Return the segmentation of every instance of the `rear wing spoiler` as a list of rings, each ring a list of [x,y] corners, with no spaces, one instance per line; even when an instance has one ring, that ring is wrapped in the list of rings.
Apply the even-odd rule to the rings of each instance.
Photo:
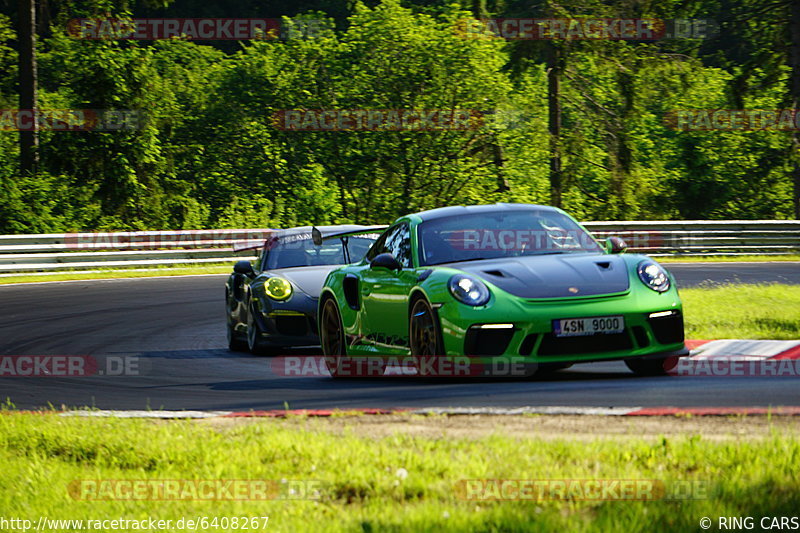
[[[262,248],[266,242],[270,240],[277,231],[269,230],[257,237],[244,240],[235,241],[232,246],[233,252],[238,252]]]
[[[321,231],[316,227],[312,227],[311,233],[314,244],[318,246],[322,244],[324,240],[336,238],[373,233],[386,229],[389,225],[375,225],[373,226],[367,226],[352,231],[332,233],[323,235]],[[281,232],[279,230],[268,230],[261,236],[244,240],[235,241],[232,247],[234,252],[240,252],[262,248],[275,235]]]
[[[312,239],[315,245],[319,246],[322,245],[323,241],[331,239],[352,236],[373,233],[378,231],[382,231],[389,227],[388,225],[376,225],[370,226],[351,231],[334,233],[323,235],[319,229],[315,227],[312,228]]]

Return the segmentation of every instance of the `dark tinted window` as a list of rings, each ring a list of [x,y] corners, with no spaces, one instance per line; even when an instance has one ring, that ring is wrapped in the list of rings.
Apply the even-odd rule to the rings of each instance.
[[[460,261],[561,253],[598,253],[602,250],[593,237],[570,218],[557,211],[532,209],[528,210],[509,210],[500,208],[495,212],[483,212],[429,220],[419,226],[418,235],[420,246],[420,265],[432,265]]]
[[[304,233],[273,238],[267,244],[264,253],[265,259],[262,263],[262,270],[320,265],[337,265],[346,263],[343,243],[343,239],[337,238],[326,240],[319,246],[314,244],[309,233]],[[360,260],[364,252],[374,240],[374,235],[361,235],[348,237],[348,249],[354,262]]]

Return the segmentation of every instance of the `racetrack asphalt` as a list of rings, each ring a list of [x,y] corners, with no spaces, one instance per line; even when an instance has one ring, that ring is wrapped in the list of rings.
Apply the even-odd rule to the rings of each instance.
[[[64,282],[0,286],[0,356],[93,356],[104,370],[121,361],[135,362],[128,375],[116,376],[98,373],[85,377],[0,377],[0,400],[9,400],[19,409],[90,407],[109,409],[227,410],[238,411],[291,408],[298,409],[380,407],[593,406],[763,407],[800,404],[800,390],[794,377],[635,377],[620,361],[579,365],[546,377],[524,380],[495,379],[427,380],[416,378],[387,378],[368,380],[335,380],[325,377],[282,377],[272,371],[270,359],[226,350],[224,327],[224,275]],[[682,288],[707,283],[742,282],[774,282],[800,284],[800,263],[705,263],[667,264]],[[313,349],[295,349],[294,354],[319,354]]]

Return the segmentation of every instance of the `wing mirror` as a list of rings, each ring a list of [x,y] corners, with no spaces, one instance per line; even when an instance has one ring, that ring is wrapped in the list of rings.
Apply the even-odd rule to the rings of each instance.
[[[382,253],[373,258],[370,263],[370,268],[376,268],[381,267],[386,268],[393,271],[396,270],[398,271],[402,269],[402,267],[399,263],[394,257],[391,253]]]
[[[628,246],[626,242],[622,239],[616,236],[612,236],[605,239],[605,248],[608,254],[616,254],[623,253],[627,250]]]
[[[254,277],[255,273],[253,268],[251,262],[246,260],[243,260],[236,262],[233,268],[233,272],[240,274],[250,277]]]

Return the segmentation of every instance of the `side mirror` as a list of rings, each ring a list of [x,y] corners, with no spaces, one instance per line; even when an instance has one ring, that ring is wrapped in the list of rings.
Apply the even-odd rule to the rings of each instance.
[[[627,243],[622,239],[618,237],[613,236],[606,238],[605,242],[605,246],[607,253],[614,254],[624,253],[628,247]]]
[[[251,262],[246,260],[241,260],[236,263],[233,268],[233,272],[240,274],[250,277],[254,277],[255,273],[252,266]]]
[[[382,253],[373,258],[370,263],[370,268],[376,268],[381,267],[386,268],[393,271],[396,270],[398,271],[402,269],[402,267],[399,263],[394,257],[391,253]]]

